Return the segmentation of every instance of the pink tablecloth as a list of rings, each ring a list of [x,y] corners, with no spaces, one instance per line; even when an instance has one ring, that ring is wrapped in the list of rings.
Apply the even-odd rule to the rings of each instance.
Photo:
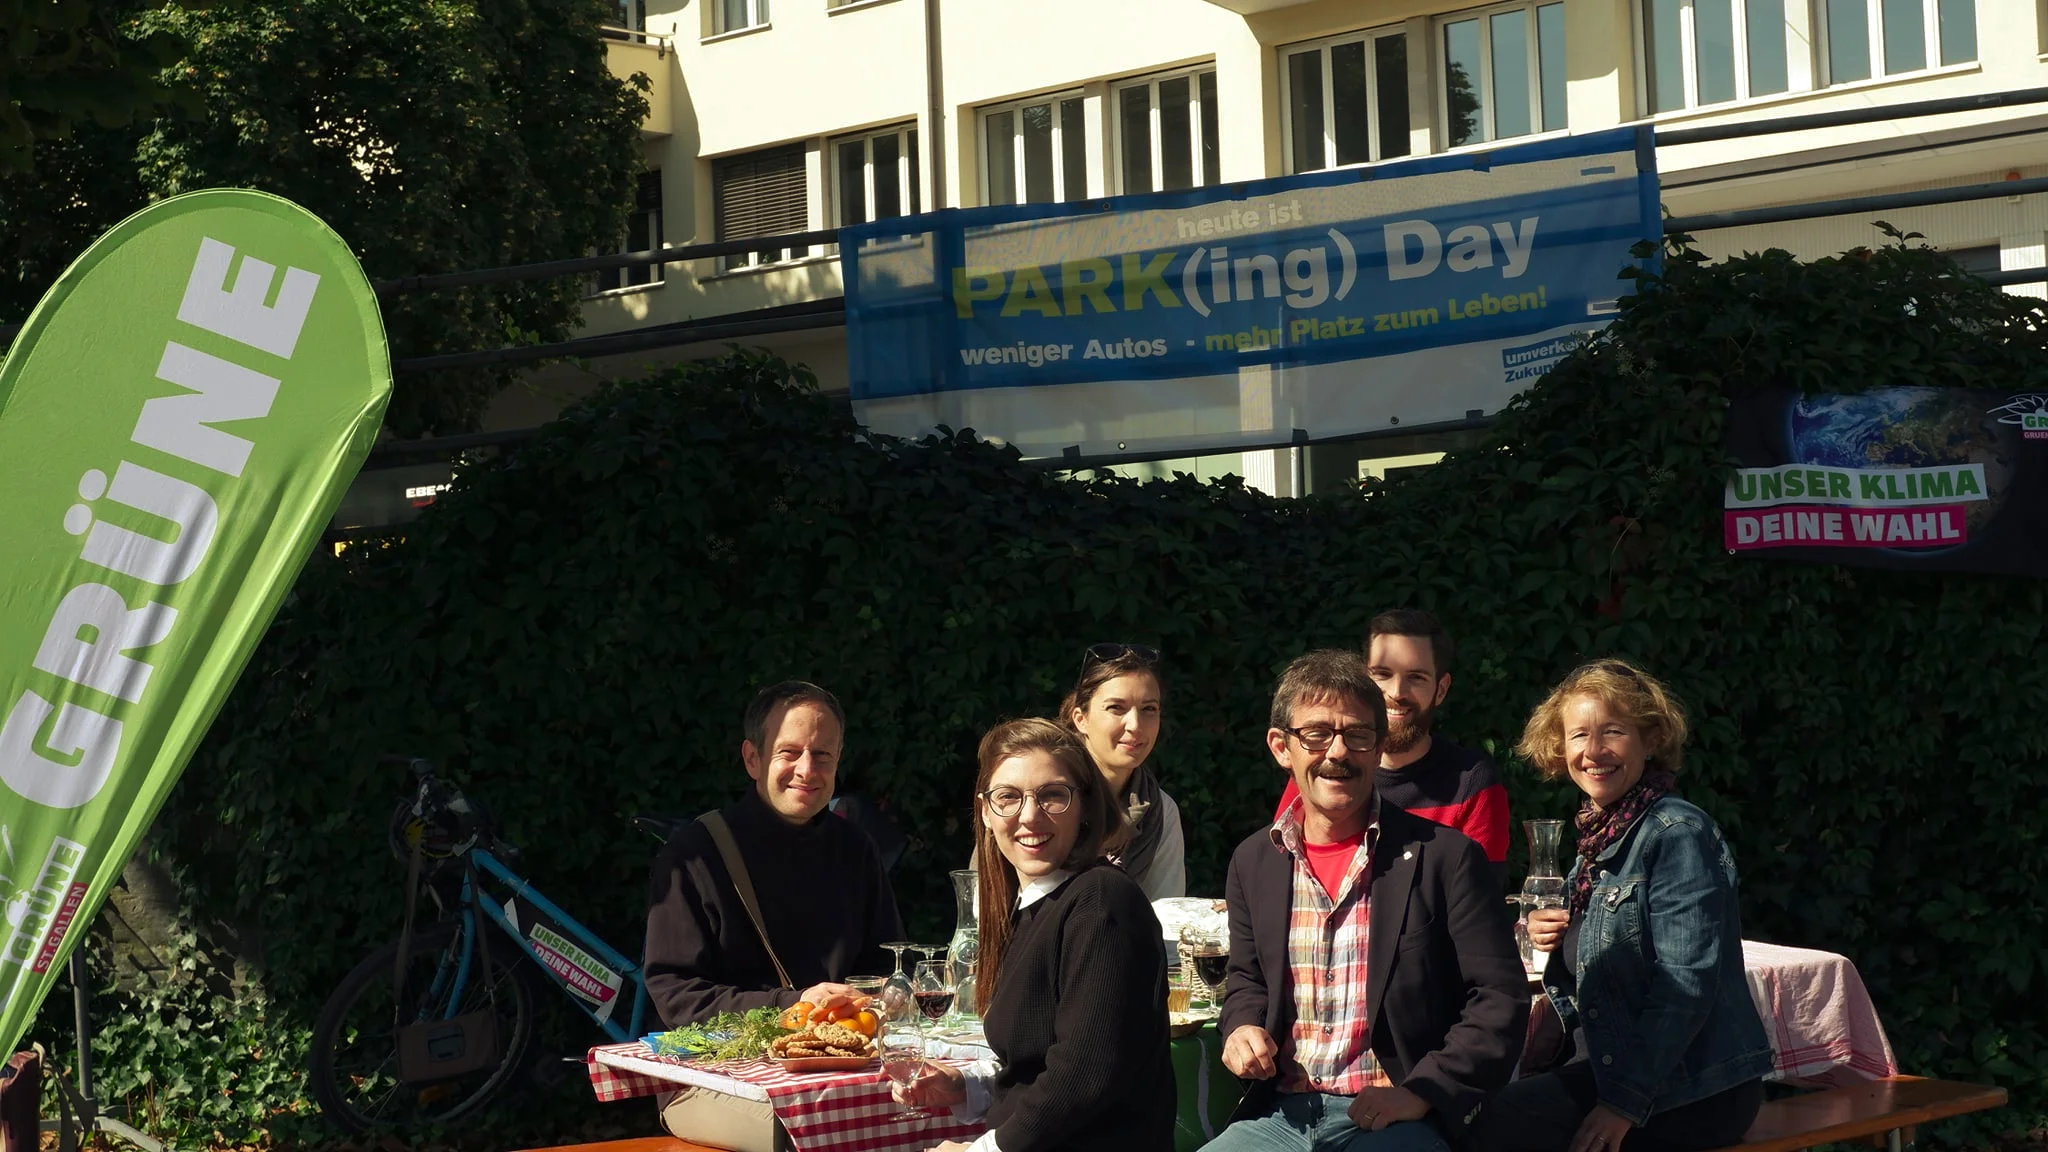
[[[958,1122],[943,1112],[912,1120],[889,1120],[899,1108],[890,1097],[888,1081],[880,1072],[791,1074],[766,1061],[718,1066],[715,1071],[680,1060],[653,1055],[638,1041],[594,1047],[586,1054],[586,1064],[597,1099],[607,1102],[653,1095],[681,1084],[692,1084],[770,1103],[796,1149],[806,1152],[907,1152],[947,1140],[971,1140],[983,1130],[981,1124]]]
[[[1844,956],[1816,950],[1794,948],[1745,940],[1743,944],[1746,979],[1772,1045],[1775,1068],[1769,1078],[1836,1085],[1893,1075],[1899,1070],[1869,994],[1853,964]]]

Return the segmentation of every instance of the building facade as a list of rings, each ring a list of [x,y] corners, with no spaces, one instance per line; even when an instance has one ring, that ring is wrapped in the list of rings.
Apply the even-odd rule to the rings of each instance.
[[[1099,197],[1265,178],[1647,121],[1664,130],[2048,87],[2048,2],[2040,0],[1422,0],[621,0],[610,55],[615,72],[649,76],[651,113],[642,131],[647,168],[623,251],[783,235],[940,208]],[[1675,216],[2048,175],[2048,103],[1907,118],[1658,149],[1664,208]],[[770,249],[607,276],[591,283],[586,334],[786,313],[841,295],[840,267],[830,246]],[[1883,214],[1978,271],[2048,265],[2048,198],[2013,196]],[[1138,468],[1236,472],[1279,494],[1429,462],[1460,434],[1378,437],[1351,445],[1253,453]],[[1779,246],[1809,258],[1884,241],[1869,213],[1697,233],[1711,256]],[[598,375],[636,374],[647,362],[718,353],[719,343],[545,370],[497,406],[493,426],[531,425]],[[846,388],[845,330],[831,326],[749,338],[814,368],[827,391]]]

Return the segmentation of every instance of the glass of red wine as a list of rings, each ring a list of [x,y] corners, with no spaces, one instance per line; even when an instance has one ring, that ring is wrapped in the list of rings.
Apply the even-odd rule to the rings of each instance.
[[[1181,939],[1181,953],[1184,963],[1192,964],[1194,978],[1188,982],[1194,997],[1212,1007],[1220,1007],[1229,960],[1227,939],[1220,933],[1191,929],[1183,931]]]
[[[944,1017],[951,1008],[955,998],[955,991],[949,980],[948,964],[941,960],[925,960],[918,963],[913,984],[913,995],[921,1017],[920,1031],[928,1034],[930,1024]]]

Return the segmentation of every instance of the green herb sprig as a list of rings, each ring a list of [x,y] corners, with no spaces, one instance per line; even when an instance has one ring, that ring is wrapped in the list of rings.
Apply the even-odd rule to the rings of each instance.
[[[768,1054],[770,1042],[786,1032],[778,1023],[780,1012],[772,1007],[760,1007],[741,1013],[722,1013],[703,1021],[666,1032],[654,1038],[652,1046],[656,1054],[691,1058],[712,1062],[754,1059]]]

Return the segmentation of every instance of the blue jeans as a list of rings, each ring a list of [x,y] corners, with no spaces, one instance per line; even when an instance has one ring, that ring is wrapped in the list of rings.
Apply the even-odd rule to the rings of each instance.
[[[1449,1152],[1448,1145],[1437,1125],[1429,1120],[1398,1122],[1376,1132],[1360,1131],[1348,1117],[1349,1097],[1314,1093],[1280,1094],[1274,1107],[1264,1115],[1234,1122],[1205,1147],[1203,1152]]]

